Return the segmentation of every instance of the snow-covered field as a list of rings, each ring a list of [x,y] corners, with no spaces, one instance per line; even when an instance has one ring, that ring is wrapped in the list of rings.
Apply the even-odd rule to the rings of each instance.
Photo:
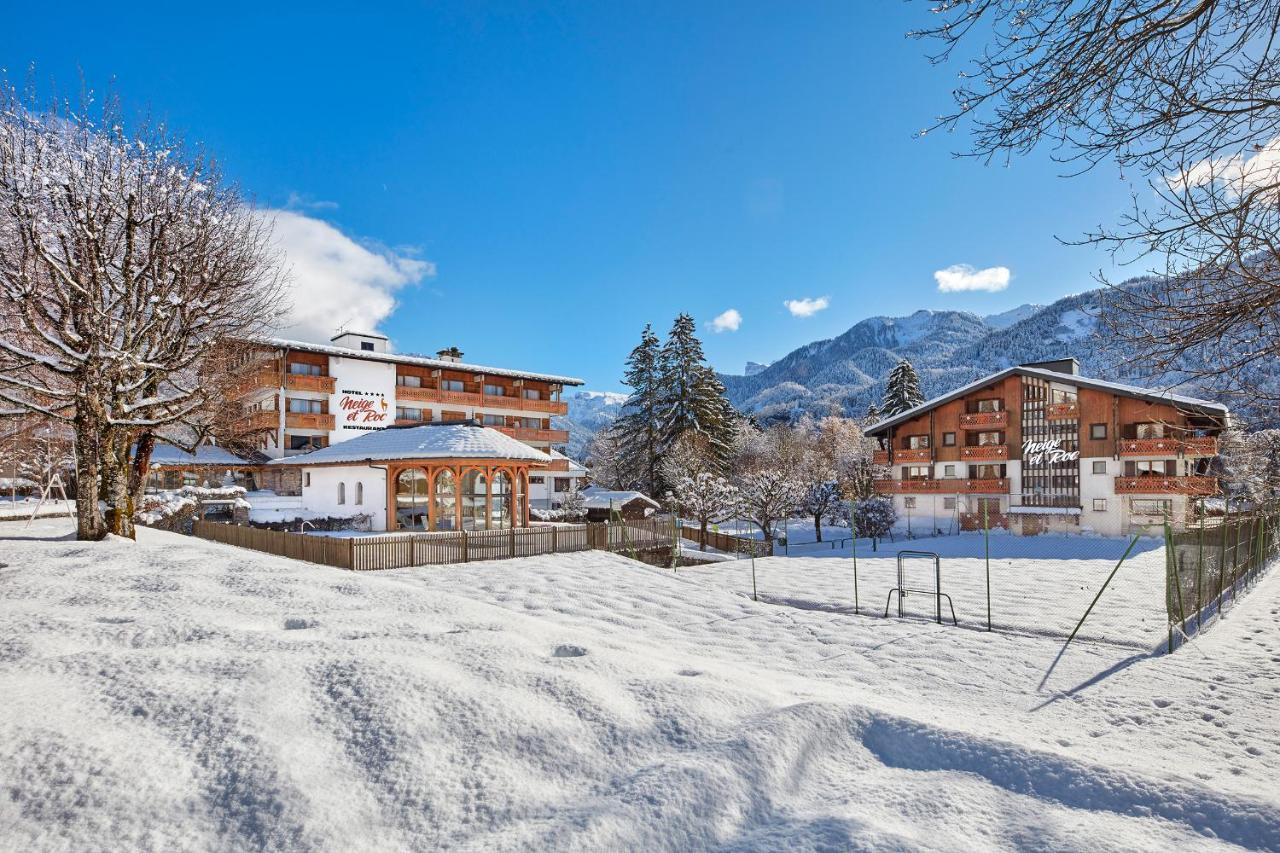
[[[1130,545],[1130,540],[1074,536],[998,536],[991,536],[990,580],[992,625],[995,629],[1068,636]],[[883,617],[890,591],[897,586],[898,552],[906,549],[939,554],[943,590],[952,600],[942,599],[943,618],[949,622],[953,613],[963,627],[985,628],[987,616],[987,565],[980,533],[880,543],[876,551],[866,539],[857,544],[857,587],[859,612]],[[1168,637],[1165,604],[1165,552],[1161,539],[1140,538],[1082,627],[1079,636],[1151,650]],[[846,540],[833,549],[835,534],[829,543],[799,546],[793,536],[789,555],[755,560],[755,584],[761,601],[802,609],[855,612],[853,544]],[[746,594],[752,593],[752,562],[741,560],[688,570],[688,576],[713,587]],[[908,556],[903,561],[905,586],[914,590],[933,590],[936,582],[932,559]],[[935,619],[936,601],[932,595],[909,593],[904,602],[904,615],[919,619]],[[895,594],[889,612],[896,618],[899,603]]]
[[[30,519],[34,513],[41,518],[56,516],[67,516],[74,513],[74,501],[48,500],[41,503],[38,497],[26,498],[20,498],[15,501],[6,497],[0,501],[0,520],[7,521],[17,521]],[[8,535],[8,529],[0,528],[0,535]]]
[[[65,520],[42,520],[28,531],[0,528],[0,681],[0,847],[17,850],[470,849],[946,849],[1207,850],[1280,846],[1280,572],[1266,577],[1215,629],[1170,657],[1089,643],[1071,647],[1041,693],[1037,688],[1061,641],[773,605],[694,576],[702,567],[671,573],[598,552],[359,575],[146,529],[137,542],[75,543]]]

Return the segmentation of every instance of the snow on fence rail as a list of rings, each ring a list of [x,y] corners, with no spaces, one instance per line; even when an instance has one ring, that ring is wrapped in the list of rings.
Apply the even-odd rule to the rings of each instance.
[[[771,542],[745,537],[741,537],[710,530],[705,531],[705,538],[700,527],[682,524],[680,528],[680,534],[682,538],[700,545],[704,544],[719,551],[730,553],[746,553],[758,556],[773,556],[773,546]]]
[[[649,559],[669,558],[677,544],[673,523],[663,518],[609,523],[591,523],[514,529],[381,535],[338,538],[200,521],[194,523],[192,532],[197,537],[264,552],[359,571],[450,564],[592,550],[607,550]]]

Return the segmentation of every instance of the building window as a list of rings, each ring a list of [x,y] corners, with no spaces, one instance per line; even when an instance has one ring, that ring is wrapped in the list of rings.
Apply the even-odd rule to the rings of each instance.
[[[1092,474],[1107,474],[1107,469],[1105,460],[1096,460],[1092,462]]]
[[[1107,425],[1104,423],[1095,423],[1090,425],[1090,438],[1093,440],[1105,440],[1107,437]]]
[[[942,442],[943,446],[956,446],[956,432],[944,432],[942,436]]]
[[[538,400],[542,399],[540,390],[527,388],[523,390],[522,395],[524,399],[533,400]]]
[[[355,495],[355,505],[363,505],[363,483],[358,481],[356,484]]]
[[[957,503],[957,498],[953,496],[951,497],[944,497],[944,509],[952,510],[956,509]]]
[[[903,470],[903,478],[910,480],[926,480],[931,479],[931,470],[929,466],[905,466]]]
[[[427,475],[420,469],[413,468],[402,471],[397,475],[395,485],[395,499],[396,529],[410,529],[423,530],[427,529],[428,513],[427,509],[428,493]]]
[[[309,451],[318,449],[324,446],[324,436],[295,435],[291,434],[288,437],[288,449],[296,451]]]
[[[908,497],[904,497],[903,500],[904,508],[908,509],[912,509],[916,508],[916,504],[917,500],[913,495]]]
[[[944,465],[944,477],[949,478],[954,478],[956,475],[956,466],[953,464]]]
[[[494,475],[490,499],[489,529],[507,529],[512,527],[513,491],[510,476],[505,472],[499,471]]]
[[[304,486],[310,487],[311,483],[311,476],[310,472],[304,472],[303,478],[304,482]]]
[[[1003,408],[1003,399],[995,398],[993,399],[985,399],[977,401],[975,411],[979,413],[1001,412]]]
[[[346,497],[345,482],[338,482],[338,493],[337,502],[340,506],[346,503]]]
[[[1155,516],[1164,516],[1172,513],[1172,501],[1167,499],[1154,500],[1150,499],[1131,499],[1131,511],[1132,515]]]
[[[505,416],[489,414],[482,414],[482,423],[486,426],[505,426],[506,424]]]
[[[419,408],[403,407],[397,406],[396,411],[396,420],[423,421],[423,410]]]
[[[491,384],[485,384],[483,387],[483,394],[490,396],[505,396],[506,389],[503,386]]]
[[[444,469],[437,474],[434,486],[435,512],[434,530],[455,530],[457,526],[456,518],[457,504],[456,481],[452,471]]]
[[[485,473],[473,469],[465,472],[462,479],[462,525],[465,530],[485,529],[487,525],[487,497],[489,490],[489,483]]]
[[[292,413],[319,414],[323,413],[323,402],[318,400],[290,397],[287,400],[287,411]]]
[[[1107,509],[1107,500],[1104,498],[1096,498],[1092,500],[1093,511],[1098,512],[1105,512]]]
[[[320,365],[301,362],[290,362],[288,365],[288,373],[295,375],[299,375],[320,376],[322,373]]]
[[[545,485],[545,477],[539,475],[529,476],[529,481],[530,485]]]
[[[1165,437],[1164,423],[1147,423],[1140,423],[1135,426],[1136,438],[1141,439],[1159,439]]]
[[[419,388],[422,387],[422,380],[420,376],[414,375],[403,374],[397,376],[397,385],[405,387]]]
[[[441,381],[440,386],[442,390],[449,391],[460,392],[464,391],[464,383],[460,380],[446,379]]]
[[[979,432],[977,435],[977,446],[995,446],[1005,444],[1002,432]]]
[[[914,435],[906,437],[906,445],[907,449],[926,449],[930,446],[928,435]]]
[[[558,493],[568,492],[571,487],[571,478],[556,477],[554,480],[554,491]]]
[[[526,417],[522,417],[517,420],[521,426],[527,429],[538,429],[543,428],[543,420],[538,418]]]
[[[1177,472],[1177,465],[1176,460],[1131,460],[1125,462],[1125,477],[1153,477],[1176,476]]]

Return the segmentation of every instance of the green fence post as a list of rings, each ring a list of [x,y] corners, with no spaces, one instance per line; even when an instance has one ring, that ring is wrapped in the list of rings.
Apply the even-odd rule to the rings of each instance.
[[[1174,583],[1175,599],[1177,606],[1178,621],[1184,636],[1186,629],[1185,610],[1182,591],[1181,575],[1179,570],[1177,546],[1174,540],[1172,527],[1167,513],[1164,521],[1165,529],[1167,556],[1169,564],[1170,577]]]
[[[855,614],[860,614],[860,609],[858,583],[857,546],[858,537],[857,536],[854,509],[855,501],[849,500],[849,511],[851,538],[853,565],[853,584],[855,604]]]
[[[753,589],[753,601],[758,601],[758,595],[756,577],[755,556],[753,548],[751,559],[751,565]]]

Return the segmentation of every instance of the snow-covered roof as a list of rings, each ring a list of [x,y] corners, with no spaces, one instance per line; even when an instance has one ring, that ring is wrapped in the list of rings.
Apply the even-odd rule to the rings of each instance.
[[[1054,382],[1101,390],[1154,402],[1171,403],[1181,408],[1194,410],[1204,414],[1226,416],[1230,412],[1225,405],[1197,398],[1182,395],[1163,389],[1151,389],[1039,368],[1023,366],[1014,366],[984,377],[941,396],[932,399],[897,415],[880,421],[865,430],[867,436],[879,435],[891,427],[911,419],[931,409],[1013,375],[1028,376]]]
[[[409,427],[393,427],[369,433],[300,455],[272,460],[271,464],[307,466],[322,464],[391,461],[396,460],[443,458],[464,458],[518,460],[540,463],[551,461],[546,454],[494,429],[468,423],[456,424],[431,424]]]
[[[222,447],[213,445],[201,445],[194,454],[173,445],[158,442],[152,451],[150,467],[215,466],[240,467],[259,463],[241,458]]]
[[[659,503],[641,492],[621,490],[608,490],[596,487],[590,487],[581,491],[585,507],[595,509],[608,509],[612,506],[621,507],[635,500],[640,500],[655,508],[661,508]]]
[[[422,356],[366,351],[344,347],[278,338],[262,338],[255,342],[277,348],[311,352],[339,357],[415,365],[438,369],[445,369],[489,375],[531,379],[570,386],[579,386],[585,384],[583,379],[572,377],[472,364]]]

